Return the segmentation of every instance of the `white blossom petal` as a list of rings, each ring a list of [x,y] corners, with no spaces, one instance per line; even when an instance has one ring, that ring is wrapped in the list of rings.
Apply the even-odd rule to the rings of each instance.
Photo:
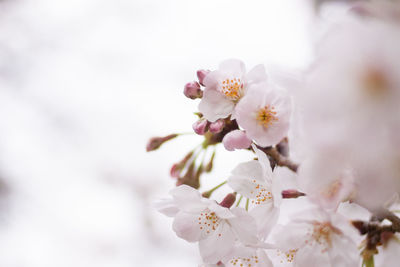
[[[173,230],[176,232],[177,236],[189,242],[195,242],[200,240],[202,235],[201,236],[202,232],[198,225],[198,216],[199,215],[180,211],[176,215],[173,224]]]
[[[223,71],[228,74],[234,76],[242,77],[246,72],[245,64],[240,60],[234,59],[229,59],[220,63],[219,68],[220,71]]]
[[[217,229],[209,238],[201,240],[199,244],[200,255],[205,263],[216,263],[231,252],[233,248],[235,237],[230,227],[227,223],[222,223]]]
[[[229,219],[229,224],[230,223],[234,232],[236,233],[240,240],[246,244],[254,244],[258,243],[257,232],[257,225],[255,219],[247,212],[244,209],[240,208],[233,208],[232,213],[236,215],[236,217],[231,219]]]
[[[280,212],[279,208],[275,208],[272,202],[267,202],[267,203],[260,205],[254,207],[250,212],[250,213],[255,219],[257,223],[259,235],[264,238],[268,236],[272,229],[276,224],[278,220]]]
[[[209,90],[205,89],[204,92],[203,97],[199,104],[198,108],[205,118],[211,122],[214,122],[219,119],[228,117],[232,112],[234,108],[235,104],[224,96],[223,94],[215,90]]]
[[[261,65],[257,65],[248,72],[245,76],[245,81],[249,84],[253,84],[263,82],[267,80],[267,76],[266,71],[264,65],[260,64]]]
[[[254,198],[254,193],[255,186],[254,179],[258,183],[265,184],[264,178],[262,174],[262,170],[261,166],[258,161],[255,160],[247,162],[238,164],[238,166],[232,171],[232,175],[228,179],[228,183],[235,191],[248,198]]]

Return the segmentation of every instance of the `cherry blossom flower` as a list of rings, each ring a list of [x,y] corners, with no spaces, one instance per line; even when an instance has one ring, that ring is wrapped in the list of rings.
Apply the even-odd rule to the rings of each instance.
[[[346,168],[346,164],[342,160],[342,158],[334,157],[332,153],[319,153],[318,156],[312,157],[302,163],[298,171],[299,172],[298,179],[300,190],[303,192],[315,203],[326,209],[336,209],[341,202],[350,199],[355,191],[354,177],[350,169]]]
[[[157,209],[166,215],[174,218],[173,225],[173,229],[179,237],[190,242],[199,242],[199,247],[200,253],[204,262],[214,264],[232,251],[236,240],[250,244],[255,244],[259,242],[256,236],[257,228],[255,221],[243,208],[236,208],[230,209],[222,207],[214,201],[202,197],[198,191],[186,185],[182,185],[170,191],[172,199],[162,201],[156,204]]]
[[[400,173],[399,169],[400,151],[392,148],[399,145],[395,134],[400,128],[400,118],[398,111],[398,104],[400,100],[400,55],[397,50],[400,45],[400,31],[399,25],[386,23],[375,20],[362,21],[357,17],[350,17],[337,24],[318,44],[317,59],[308,75],[305,88],[298,96],[304,118],[302,130],[304,131],[302,143],[306,144],[313,157],[322,157],[326,159],[313,162],[314,173],[325,177],[326,181],[336,183],[332,179],[338,176],[338,169],[329,167],[330,163],[329,158],[335,161],[341,160],[339,169],[350,172],[353,180],[346,178],[341,184],[347,184],[348,190],[354,183],[355,193],[352,198],[358,203],[371,210],[377,210],[400,189]],[[377,40],[390,40],[390,42],[381,42]]]
[[[279,215],[279,207],[281,200],[281,196],[280,187],[277,180],[274,176],[268,159],[265,153],[253,146],[253,148],[258,156],[258,160],[254,160],[247,162],[241,163],[233,170],[231,175],[228,180],[228,184],[237,192],[247,198],[249,198],[253,207],[250,211],[250,214],[256,219],[260,236],[265,238],[276,223]]]
[[[220,65],[218,70],[210,72],[204,77],[203,82],[205,88],[202,99],[199,105],[199,110],[207,120],[213,122],[221,118],[225,118],[232,114],[236,105],[247,92],[251,85],[266,81],[267,77],[263,65],[257,65],[247,73],[243,62],[235,59],[231,59],[222,62]]]
[[[246,96],[240,101],[235,110],[235,115],[239,126],[245,130],[248,137],[252,139],[260,145],[264,147],[274,145],[278,143],[286,136],[289,129],[289,125],[291,112],[291,99],[284,91],[269,83],[259,83],[261,84],[253,85]]]
[[[277,227],[273,235],[280,250],[287,256],[287,260],[297,267],[301,267],[305,266],[312,267],[318,267],[322,266],[331,267],[341,266],[346,267],[351,267],[358,266],[359,259],[357,257],[358,253],[356,244],[353,240],[353,235],[357,234],[348,221],[336,213],[328,213],[321,209],[313,209],[301,213],[294,217],[289,223],[284,226]]]

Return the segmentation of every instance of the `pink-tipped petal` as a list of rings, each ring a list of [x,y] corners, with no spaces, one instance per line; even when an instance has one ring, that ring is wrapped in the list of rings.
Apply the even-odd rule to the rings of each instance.
[[[200,84],[203,86],[204,86],[204,80],[207,75],[208,75],[209,72],[210,74],[210,70],[205,70],[201,69],[203,70],[198,70],[197,72],[197,76]]]

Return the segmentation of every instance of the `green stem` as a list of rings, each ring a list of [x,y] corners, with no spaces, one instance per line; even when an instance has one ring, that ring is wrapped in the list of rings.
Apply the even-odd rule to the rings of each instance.
[[[183,132],[181,133],[175,133],[179,136],[184,135],[192,135],[196,133],[192,132]]]
[[[236,205],[236,207],[238,207],[243,197],[242,195],[241,195]]]
[[[362,266],[365,267],[374,267],[374,257],[372,254],[368,259],[364,259],[363,262]]]
[[[225,181],[220,184],[209,190],[204,193],[203,192],[203,196],[209,198],[213,192],[219,188],[227,183],[227,181]]]
[[[249,198],[247,198],[246,202],[246,206],[245,207],[246,211],[248,211],[249,203]]]
[[[193,149],[194,153],[193,157],[193,161],[197,161],[196,160],[201,153],[203,152],[203,147],[202,149],[201,144],[200,144]],[[200,150],[197,149],[201,148],[200,149]]]
[[[204,149],[204,151],[202,159],[200,164],[203,165],[203,164],[205,160],[205,158],[207,154],[208,147]]]

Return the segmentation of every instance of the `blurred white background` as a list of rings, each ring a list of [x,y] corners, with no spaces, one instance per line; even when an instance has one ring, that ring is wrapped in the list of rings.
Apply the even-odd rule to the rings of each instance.
[[[243,59],[248,68],[260,63],[270,66],[282,66],[295,69],[304,67],[310,57],[309,27],[312,20],[310,4],[305,0],[207,0],[199,1],[179,0],[1,0],[0,8],[0,267],[59,267],[196,266],[199,262],[197,247],[177,238],[171,228],[171,220],[156,212],[150,205],[156,198],[165,197],[174,184],[168,173],[170,166],[202,140],[196,136],[184,136],[167,144],[158,151],[146,154],[145,149],[147,139],[151,136],[190,131],[198,103],[185,98],[182,93],[184,83],[195,79],[196,70],[202,68],[215,69],[220,61],[231,57]],[[242,158],[219,149],[214,173],[204,178],[204,188],[218,184]]]

